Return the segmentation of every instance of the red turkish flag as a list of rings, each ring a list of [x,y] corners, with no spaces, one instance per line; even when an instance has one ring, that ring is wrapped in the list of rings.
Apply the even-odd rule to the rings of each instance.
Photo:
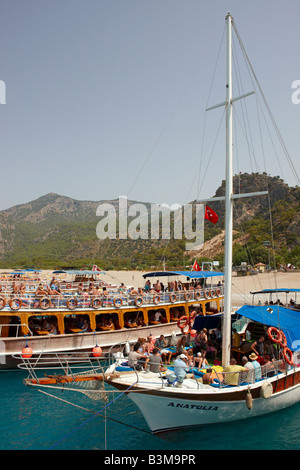
[[[208,220],[214,224],[216,224],[219,218],[217,214],[210,208],[206,204],[205,209],[205,216],[204,218]]]
[[[197,260],[195,260],[191,270],[194,271],[201,271],[201,269],[198,263],[197,264]]]
[[[93,265],[92,270],[93,271],[101,271],[101,270],[97,265]]]

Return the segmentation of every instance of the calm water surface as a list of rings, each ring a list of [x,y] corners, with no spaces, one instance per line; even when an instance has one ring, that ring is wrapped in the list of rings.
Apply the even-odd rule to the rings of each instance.
[[[285,410],[261,417],[233,423],[204,426],[190,429],[165,433],[159,437],[151,435],[143,418],[138,409],[126,396],[122,396],[109,406],[107,416],[134,426],[139,429],[131,428],[121,424],[107,420],[99,416],[91,418],[91,414],[24,386],[23,379],[28,375],[21,371],[0,372],[1,409],[0,432],[0,450],[44,450],[48,449],[65,450],[142,450],[247,450],[290,450],[300,449],[300,403]],[[81,394],[62,391],[55,394],[65,400],[73,402],[97,413],[103,408],[103,402],[91,400]],[[114,398],[110,393],[109,402]],[[115,392],[114,397],[118,396],[120,392]]]

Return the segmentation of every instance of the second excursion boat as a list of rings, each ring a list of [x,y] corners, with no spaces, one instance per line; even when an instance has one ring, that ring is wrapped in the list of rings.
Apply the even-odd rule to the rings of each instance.
[[[10,283],[3,283],[0,299],[0,370],[15,368],[19,362],[17,358],[26,345],[30,349],[34,358],[46,353],[60,353],[77,354],[81,352],[91,352],[96,345],[102,348],[103,353],[109,352],[114,345],[121,343],[135,343],[139,337],[151,335],[156,336],[164,335],[169,342],[175,336],[189,332],[192,312],[203,315],[208,315],[220,312],[223,308],[223,287],[221,282],[216,283],[216,277],[222,278],[223,273],[212,271],[174,271],[152,272],[144,275],[145,279],[164,279],[166,287],[161,293],[152,289],[135,289],[110,285],[90,276],[87,284],[92,283],[95,288],[88,292],[78,292],[78,286],[84,287],[83,275],[97,275],[93,272],[79,271],[77,282],[65,281],[60,284],[60,293],[48,292],[45,288],[45,282],[28,283],[23,293],[14,293]],[[180,280],[180,291],[176,279]]]
[[[247,94],[236,98],[232,97],[232,26],[236,30],[232,17],[230,13],[226,16],[227,60],[226,87],[226,101],[217,106],[226,106],[226,181],[225,204],[225,273],[224,306],[222,329],[222,372],[215,371],[214,381],[201,378],[197,371],[193,370],[193,374],[186,374],[187,365],[185,363],[180,374],[180,364],[174,364],[174,371],[169,368],[164,372],[150,372],[146,370],[138,371],[136,368],[122,372],[122,358],[117,360],[106,372],[106,380],[114,387],[126,393],[142,412],[149,427],[153,433],[179,428],[210,423],[219,423],[244,419],[276,411],[297,403],[300,399],[300,359],[297,354],[299,333],[299,314],[279,306],[245,306],[236,312],[241,315],[261,324],[274,347],[273,361],[265,361],[263,366],[256,361],[257,357],[254,353],[250,356],[252,367],[244,368],[235,364],[231,357],[232,308],[231,303],[232,267],[233,215],[233,203],[236,198],[268,194],[268,192],[240,194],[233,194],[232,186],[232,110],[234,102],[251,94]],[[223,198],[213,198],[218,201]]]

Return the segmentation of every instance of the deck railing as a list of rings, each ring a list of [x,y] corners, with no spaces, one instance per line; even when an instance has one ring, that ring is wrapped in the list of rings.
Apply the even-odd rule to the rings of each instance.
[[[110,292],[106,295],[80,295],[72,292],[60,295],[46,295],[37,296],[33,293],[29,293],[21,296],[12,294],[4,295],[0,292],[0,310],[11,310],[16,311],[20,309],[30,310],[35,309],[41,310],[56,309],[76,310],[77,309],[105,309],[110,308],[117,309],[123,306],[140,307],[143,305],[160,305],[168,303],[190,302],[191,301],[196,302],[202,300],[209,302],[223,296],[223,289],[218,287],[213,287],[205,289],[185,291],[169,292],[164,292],[155,294],[151,293],[144,293],[136,295],[132,295],[128,293]]]

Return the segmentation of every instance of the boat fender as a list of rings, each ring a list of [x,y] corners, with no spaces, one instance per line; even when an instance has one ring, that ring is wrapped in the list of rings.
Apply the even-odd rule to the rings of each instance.
[[[251,410],[252,409],[253,401],[250,389],[248,389],[246,397],[246,405],[249,410]]]
[[[262,385],[260,391],[260,396],[265,399],[270,397],[273,393],[273,388],[272,384],[268,381],[265,381]]]
[[[129,355],[130,351],[130,345],[128,341],[127,341],[125,345],[124,351],[126,356]]]
[[[172,332],[171,342],[170,340],[170,345],[173,346],[177,344],[177,337],[175,331]]]

